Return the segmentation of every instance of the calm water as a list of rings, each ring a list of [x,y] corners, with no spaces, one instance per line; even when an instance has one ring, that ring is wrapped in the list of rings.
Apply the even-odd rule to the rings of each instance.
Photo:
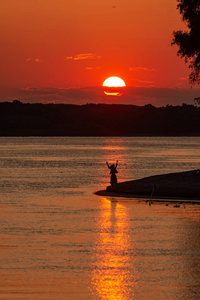
[[[119,160],[118,175],[119,181],[129,180],[157,174],[195,169],[200,167],[199,145],[200,138],[0,138],[0,169],[1,173],[0,186],[0,210],[1,214],[0,231],[0,299],[51,299],[88,300],[93,299],[112,300],[145,299],[200,299],[200,206],[186,204],[179,208],[155,203],[150,206],[143,201],[100,197],[93,195],[94,190],[102,189],[109,184],[109,171],[104,163]]]

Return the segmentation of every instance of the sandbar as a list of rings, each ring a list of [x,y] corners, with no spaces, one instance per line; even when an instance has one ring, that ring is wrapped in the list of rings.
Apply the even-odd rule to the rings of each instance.
[[[170,201],[175,202],[179,201],[184,202],[195,203],[200,204],[200,172],[197,170],[190,171],[157,175],[135,180],[127,181],[119,183],[115,186],[109,186],[104,190],[99,191],[95,192],[96,195],[118,197],[135,198],[154,199],[158,201]]]

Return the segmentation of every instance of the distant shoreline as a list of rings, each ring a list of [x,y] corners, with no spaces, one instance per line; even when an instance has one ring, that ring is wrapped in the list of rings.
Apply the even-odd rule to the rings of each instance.
[[[83,105],[61,104],[33,104],[25,103],[15,100],[15,102],[0,102],[0,136],[10,137],[29,136],[51,137],[55,136],[84,137],[98,137],[102,136],[109,137],[161,137],[196,137],[200,136],[200,107],[192,105],[173,106],[169,105],[165,107],[155,107],[150,104],[142,106],[117,104],[89,104]]]

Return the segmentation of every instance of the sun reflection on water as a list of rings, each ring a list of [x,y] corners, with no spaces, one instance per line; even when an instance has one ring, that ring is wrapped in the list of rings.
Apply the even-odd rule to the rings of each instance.
[[[129,235],[129,222],[127,222],[128,214],[126,207],[115,201],[110,201],[103,197],[102,202],[102,208],[98,223],[99,228],[97,240],[95,247],[95,254],[93,266],[92,283],[95,294],[97,293],[99,298],[105,300],[125,300],[132,299],[134,291],[137,287],[138,275],[134,268],[135,254],[131,246],[132,242]]]

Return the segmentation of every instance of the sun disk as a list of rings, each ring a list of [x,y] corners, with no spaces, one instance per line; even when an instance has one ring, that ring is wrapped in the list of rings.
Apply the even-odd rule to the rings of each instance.
[[[106,87],[125,87],[126,85],[124,81],[119,77],[115,76],[113,76],[108,78],[103,82],[103,86]]]

